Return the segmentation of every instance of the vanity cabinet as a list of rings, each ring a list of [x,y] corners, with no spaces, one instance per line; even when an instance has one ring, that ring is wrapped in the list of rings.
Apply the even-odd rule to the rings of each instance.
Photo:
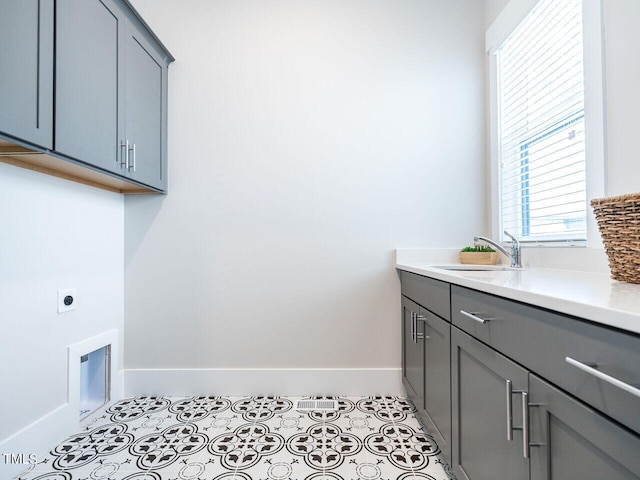
[[[0,133],[26,141],[43,148],[51,149],[53,142],[53,79],[54,57],[54,0],[3,0],[0,5],[0,54]]]
[[[402,363],[403,383],[409,398],[417,408],[423,408],[424,402],[424,336],[422,324],[418,319],[421,309],[418,304],[403,296],[402,299],[402,334],[403,342],[402,355],[403,359]]]
[[[451,367],[451,325],[436,315],[428,311],[424,311],[424,375],[424,407],[422,413],[423,419],[429,431],[433,436],[447,462],[451,463],[451,391],[450,387]]]
[[[593,409],[573,398],[556,387],[534,375],[530,375],[529,386],[530,436],[531,445],[530,480],[598,479],[617,480],[640,479],[640,438],[636,435],[600,414]],[[635,415],[640,414],[636,409]]]
[[[125,3],[115,0],[59,0],[57,4],[56,125],[55,150],[64,155],[161,190],[166,190],[166,114],[168,55],[149,34]]]
[[[448,462],[451,458],[451,408],[450,385],[450,323],[440,317],[450,318],[450,288],[448,284],[402,271],[402,330],[403,346],[402,350],[403,382],[409,399],[414,403],[420,416],[433,436]]]
[[[401,272],[402,295],[413,300],[417,303],[441,318],[450,322],[451,318],[450,286],[448,283],[415,274],[408,272]]]
[[[495,350],[516,361],[521,365],[631,429],[640,435],[640,397],[603,379],[601,374],[614,378],[631,387],[640,385],[640,336],[610,328],[548,310],[466,288],[453,285],[451,289],[452,321],[454,325]]]
[[[528,478],[529,472],[528,460],[523,456],[522,405],[526,403],[528,387],[528,371],[460,330],[453,327],[451,337],[452,366],[451,371],[452,411],[452,467],[459,480],[493,480],[497,479],[524,480]]]
[[[454,327],[452,331],[452,403],[453,435],[452,468],[460,480],[487,480],[501,478],[529,480],[600,479],[640,479],[640,437],[460,330]]]
[[[453,285],[451,296],[453,330],[452,343],[453,443],[453,471],[462,478],[473,480],[498,478],[486,464],[496,462],[503,473],[502,478],[559,480],[567,478],[594,479],[640,479],[640,399],[636,385],[640,384],[640,337],[583,320],[478,291]],[[473,447],[480,435],[488,435],[480,445],[491,445],[484,452],[484,464],[470,463],[469,458],[476,460]],[[488,414],[494,408],[502,412],[502,431],[510,435],[506,442],[503,434],[501,445],[494,423],[499,421],[500,413]],[[474,398],[475,408],[478,421],[465,407]],[[511,364],[511,371],[505,370],[507,362]]]
[[[419,413],[460,480],[563,480],[640,479],[640,335],[513,300],[401,270],[403,321],[403,380],[409,396],[415,403]]]

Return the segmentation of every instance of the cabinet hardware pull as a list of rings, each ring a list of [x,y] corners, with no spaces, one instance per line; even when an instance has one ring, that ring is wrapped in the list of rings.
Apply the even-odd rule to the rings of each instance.
[[[512,442],[513,438],[513,419],[512,392],[513,394],[512,387],[512,381],[507,379],[506,382],[507,417],[507,440]]]
[[[128,165],[128,169],[130,170],[132,169],[134,173],[136,170],[136,147],[134,142],[131,147],[128,147],[128,149],[132,154],[132,161],[131,165]]]
[[[528,442],[529,447],[538,447],[545,446],[548,444],[544,442]],[[546,405],[543,403],[528,403],[528,408],[535,407],[543,407]],[[527,430],[528,435],[530,434],[530,430]]]
[[[120,166],[126,165],[128,161],[128,156],[127,158],[128,150],[128,143],[121,141],[120,146],[120,160],[119,162],[116,158],[116,163],[119,163]]]
[[[525,418],[524,412],[526,409],[524,402],[528,394],[525,390],[513,390],[513,385],[511,380],[507,379],[506,381],[507,419],[507,441],[513,441],[513,430],[523,430],[523,435],[526,439],[526,443],[528,443],[528,416]],[[523,395],[523,427],[513,427],[513,408],[512,395],[519,393]]]
[[[411,341],[416,344],[416,313],[412,311],[411,314]]]
[[[482,318],[478,316],[478,312],[467,312],[463,310],[460,310],[460,313],[465,316],[474,320],[484,325],[485,324],[491,320],[492,319],[486,318]]]
[[[640,389],[609,375],[602,372],[591,366],[576,360],[570,357],[565,357],[565,362],[608,383],[617,387],[637,397],[640,397]]]
[[[529,420],[528,397],[528,392],[522,392],[522,404],[523,426],[522,428],[523,432],[523,457],[528,460],[529,457]]]
[[[415,319],[416,317],[416,340],[421,340],[427,339],[431,338],[423,333],[418,332],[418,324],[417,322],[425,322],[425,327],[426,329],[426,325],[427,317],[423,315],[417,314],[416,313]]]

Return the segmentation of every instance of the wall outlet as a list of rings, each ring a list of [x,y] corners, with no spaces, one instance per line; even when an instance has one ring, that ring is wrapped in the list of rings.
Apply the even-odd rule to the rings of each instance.
[[[77,302],[77,294],[76,289],[66,289],[64,290],[58,290],[58,308],[57,310],[58,314],[64,313],[70,311],[75,310]]]

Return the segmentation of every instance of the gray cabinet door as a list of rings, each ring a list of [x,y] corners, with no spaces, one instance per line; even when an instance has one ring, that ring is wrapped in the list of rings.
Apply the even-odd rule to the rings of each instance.
[[[620,480],[640,479],[640,437],[627,430],[535,376],[530,375],[530,404],[531,480],[561,480],[573,478],[583,480]]]
[[[54,0],[4,0],[0,4],[0,90],[0,132],[47,149],[52,148],[53,132],[53,94]]]
[[[402,296],[402,320],[403,356],[402,360],[403,374],[403,382],[409,398],[419,410],[424,410],[424,361],[423,340],[419,338],[417,329],[420,328],[420,333],[422,333],[423,326],[417,322],[416,316],[419,312],[420,308],[416,303]]]
[[[142,32],[136,29],[133,22],[127,22],[125,79],[126,100],[125,111],[126,138],[130,144],[129,156],[127,170],[130,177],[142,183],[166,190],[166,125],[166,97],[167,64],[146,38]]]
[[[449,323],[430,312],[422,309],[420,313],[424,320],[424,402],[425,408],[424,419],[427,425],[429,433],[433,435],[447,462],[451,465],[451,398],[450,331],[451,327]]]
[[[123,138],[123,109],[118,106],[122,98],[123,72],[120,59],[123,54],[124,28],[124,14],[114,3],[107,0],[57,0],[56,5],[56,111],[55,150],[65,155],[112,172],[124,174],[119,143]]]
[[[522,430],[516,429],[523,426],[522,404],[526,397],[519,393],[507,394],[507,381],[511,381],[512,391],[527,391],[528,372],[508,359],[454,327],[451,332],[452,404],[452,467],[459,480],[494,480],[498,479],[521,480],[529,479],[529,462],[524,456]],[[513,440],[508,440],[510,401],[512,405]]]

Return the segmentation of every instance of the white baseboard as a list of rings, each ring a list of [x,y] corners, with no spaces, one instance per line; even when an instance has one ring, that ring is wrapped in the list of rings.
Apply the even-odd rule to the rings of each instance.
[[[79,431],[81,425],[78,401],[73,401],[64,404],[42,417],[33,422],[21,430],[0,442],[0,478],[5,479],[13,478],[28,468],[30,455],[34,456],[39,461],[55,446],[72,434]],[[122,400],[123,372],[112,372],[112,401]],[[21,457],[23,463],[17,463]],[[85,422],[92,417],[90,416],[82,422]]]
[[[218,395],[238,396],[261,395],[301,396],[314,395],[404,395],[400,368],[384,368],[374,369],[363,368],[359,369],[129,369],[125,370],[125,396],[162,395],[173,396]]]

